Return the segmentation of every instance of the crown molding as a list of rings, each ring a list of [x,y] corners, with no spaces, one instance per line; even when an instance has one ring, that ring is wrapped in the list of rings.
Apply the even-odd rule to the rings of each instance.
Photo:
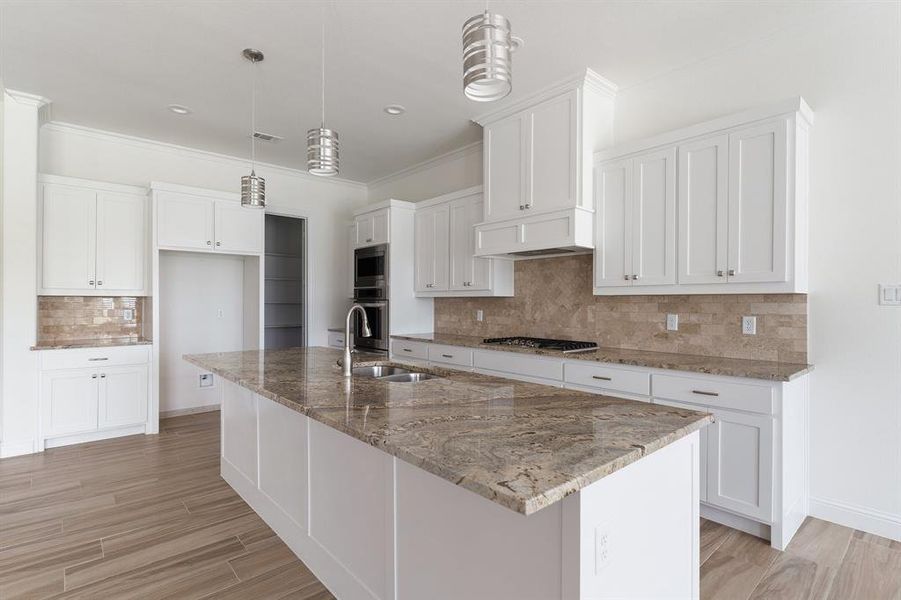
[[[30,105],[40,108],[51,103],[51,100],[45,97],[39,95],[12,89],[4,89],[6,95],[7,95],[20,104]]]
[[[590,88],[597,93],[606,97],[615,98],[619,86],[587,67],[585,70],[550,85],[524,97],[511,104],[480,115],[472,120],[473,122],[483,126],[487,124],[509,116],[562,93],[584,87]]]
[[[183,156],[199,157],[209,161],[232,165],[237,164],[245,165],[250,163],[247,159],[232,156],[165,142],[63,122],[54,121],[44,125],[43,129],[56,132],[74,134],[100,140],[126,144],[135,147],[141,148]],[[265,170],[320,183],[353,187],[364,190],[368,189],[365,183],[341,178],[325,178],[312,175],[304,171],[274,164],[257,162],[256,166]]]
[[[424,171],[441,163],[446,162],[467,156],[481,151],[483,143],[481,140],[433,157],[390,174],[371,180],[365,184],[369,187],[377,186],[387,182],[405,177]]]

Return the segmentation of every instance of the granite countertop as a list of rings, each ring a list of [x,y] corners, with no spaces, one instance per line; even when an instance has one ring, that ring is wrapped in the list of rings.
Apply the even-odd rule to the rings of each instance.
[[[446,369],[414,367],[441,377],[416,383],[398,383],[362,378],[344,379],[337,363],[341,350],[313,347],[184,356],[189,362],[288,407],[517,512],[528,515],[705,426],[712,418],[704,413]],[[360,353],[355,365],[404,363],[385,360],[384,356]]]
[[[153,341],[142,337],[125,337],[123,338],[107,338],[72,340],[52,340],[42,341],[31,347],[32,351],[62,349],[93,348],[100,348],[124,346],[145,345],[151,345]]]
[[[718,375],[787,382],[813,370],[813,365],[685,354],[611,348],[599,348],[593,351],[565,354],[561,351],[492,344],[485,344],[482,337],[435,333],[391,335],[393,339],[398,339],[484,349],[507,352],[517,352],[536,355],[550,356],[572,360],[580,360]]]

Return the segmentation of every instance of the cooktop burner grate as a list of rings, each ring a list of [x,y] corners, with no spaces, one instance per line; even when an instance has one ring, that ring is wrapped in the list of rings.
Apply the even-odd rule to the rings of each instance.
[[[492,344],[535,348],[540,349],[556,350],[568,353],[587,351],[593,350],[597,348],[597,344],[592,342],[526,337],[502,337],[500,338],[487,338],[482,341],[486,344]]]

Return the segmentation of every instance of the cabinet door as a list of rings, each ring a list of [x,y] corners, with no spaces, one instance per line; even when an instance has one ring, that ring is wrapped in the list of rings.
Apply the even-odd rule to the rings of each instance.
[[[100,373],[99,412],[99,424],[100,428],[142,424],[147,421],[148,388],[148,365],[132,365],[117,367],[105,367]]]
[[[145,288],[147,265],[147,241],[146,198],[142,196],[101,192],[97,196],[97,228],[96,289],[121,294],[131,293],[137,295],[146,293]]]
[[[222,388],[222,457],[256,486],[258,481],[257,397],[250,390],[231,383],[220,380]]]
[[[373,228],[374,222],[372,213],[358,216],[354,219],[355,231],[355,239],[354,243],[355,247],[361,247],[375,243]]]
[[[371,218],[372,226],[372,243],[377,244],[381,244],[388,243],[389,239],[389,209],[384,209],[373,214]]]
[[[663,285],[676,283],[676,244],[675,175],[676,151],[673,147],[632,158],[633,169],[632,204],[632,273],[633,285]]]
[[[786,156],[786,119],[778,119],[729,134],[729,202],[728,277],[730,282],[786,282],[787,272],[786,260],[787,212]]]
[[[484,133],[484,179],[485,201],[485,221],[495,221],[517,215],[523,210],[525,203],[525,146],[526,140],[524,116],[516,116],[486,126]]]
[[[79,433],[96,430],[98,423],[98,374],[94,369],[88,370],[74,370],[48,371],[41,374],[41,425],[42,437]]]
[[[596,205],[596,218],[594,264],[594,286],[599,287],[618,287],[631,285],[632,245],[631,213],[632,207],[632,181],[633,173],[631,160],[625,160],[602,164],[596,167],[594,180]]]
[[[527,189],[525,207],[532,210],[549,210],[574,207],[578,204],[577,191],[578,164],[577,149],[577,98],[575,92],[571,92],[543,103],[528,112],[527,145]]]
[[[475,244],[475,234],[474,225],[481,221],[484,209],[481,195],[458,199],[449,205],[450,261],[449,289],[462,291],[475,290],[485,290],[490,288],[489,273],[489,259],[474,258]]]
[[[680,284],[700,284],[724,282],[727,268],[728,200],[728,135],[719,135],[698,140],[679,147],[679,191],[678,195],[679,229],[679,275],[678,280]]]
[[[449,247],[449,208],[446,204],[416,211],[414,236],[415,240],[414,266],[415,270],[415,289],[419,292],[441,291],[448,289]]]
[[[264,211],[259,209],[243,207],[239,202],[223,200],[216,200],[214,204],[215,224],[215,250],[225,252],[244,254],[260,254],[263,250]]]
[[[158,192],[157,197],[157,242],[159,246],[190,249],[202,249],[211,250],[213,242],[213,226],[214,216],[213,199],[167,192]]]
[[[708,497],[707,492],[708,488],[707,477],[708,464],[709,430],[712,425],[699,429],[699,498],[701,502],[708,502]],[[689,410],[698,411],[711,411],[709,407],[686,404],[674,401],[653,398],[652,403]]]
[[[95,290],[96,246],[96,194],[93,190],[54,184],[44,184],[42,197],[41,276],[40,286],[43,293],[50,294],[79,290]]]
[[[468,235],[468,246],[472,265],[468,289],[485,290],[490,290],[492,285],[491,276],[491,259],[474,257],[475,245],[475,225],[483,220],[484,204],[483,198],[480,194],[469,199],[467,208],[468,214],[468,224],[466,228]]]
[[[715,422],[708,427],[708,451],[707,502],[755,519],[770,520],[772,503],[773,417],[756,415],[713,409]]]

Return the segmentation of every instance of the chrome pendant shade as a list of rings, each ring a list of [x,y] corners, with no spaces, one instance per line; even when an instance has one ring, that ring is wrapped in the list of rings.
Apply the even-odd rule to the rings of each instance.
[[[500,100],[512,91],[512,55],[516,45],[511,33],[510,21],[501,15],[486,11],[472,17],[465,22],[462,29],[463,57],[463,86],[466,97],[474,101],[485,102]]]
[[[307,165],[309,173],[320,176],[333,176],[339,173],[339,141],[337,132],[326,128],[315,128],[307,131]]]
[[[243,51],[243,56],[252,63],[251,90],[251,129],[250,133],[251,145],[251,175],[241,176],[241,206],[252,208],[265,208],[265,179],[255,174],[255,148],[256,140],[254,136],[255,130],[255,78],[256,64],[265,58],[261,51],[248,48]]]

